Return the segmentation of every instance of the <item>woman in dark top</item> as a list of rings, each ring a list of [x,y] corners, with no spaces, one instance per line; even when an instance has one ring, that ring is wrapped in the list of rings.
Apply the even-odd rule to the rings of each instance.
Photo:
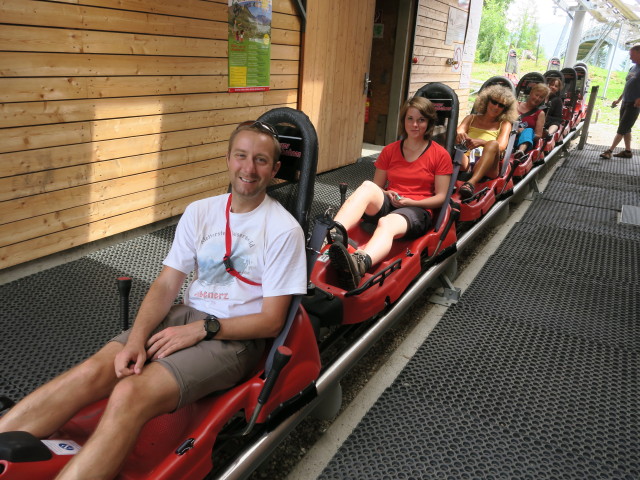
[[[549,135],[552,135],[558,131],[563,120],[562,112],[563,106],[563,101],[560,95],[563,88],[563,81],[559,78],[552,77],[547,80],[547,86],[549,87],[550,93],[545,104],[547,108],[546,112],[545,127]]]

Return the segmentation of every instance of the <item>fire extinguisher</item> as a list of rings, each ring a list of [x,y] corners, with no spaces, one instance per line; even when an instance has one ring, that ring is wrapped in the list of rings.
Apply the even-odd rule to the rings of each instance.
[[[371,96],[372,94],[371,89],[368,89],[365,104],[365,110],[364,119],[365,123],[369,123],[370,114]]]

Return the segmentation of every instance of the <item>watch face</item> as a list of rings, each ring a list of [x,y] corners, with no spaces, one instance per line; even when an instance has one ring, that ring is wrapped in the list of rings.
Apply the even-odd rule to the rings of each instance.
[[[205,329],[207,333],[206,339],[210,339],[217,334],[220,328],[220,324],[217,318],[210,316],[205,319]]]

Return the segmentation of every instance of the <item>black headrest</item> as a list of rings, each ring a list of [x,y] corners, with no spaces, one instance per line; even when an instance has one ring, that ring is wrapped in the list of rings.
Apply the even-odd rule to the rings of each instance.
[[[308,226],[308,216],[314,193],[314,185],[318,155],[318,143],[316,131],[308,116],[301,111],[285,107],[272,109],[260,116],[258,120],[274,126],[279,134],[282,151],[280,159],[282,165],[276,177],[297,185],[292,197],[286,202],[272,192],[298,221],[306,233]]]
[[[545,77],[541,73],[537,72],[529,72],[521,77],[516,88],[517,95],[521,94],[528,95],[533,85],[539,83],[545,83]]]
[[[429,99],[434,105],[438,118],[438,125],[445,125],[446,129],[443,146],[453,155],[453,149],[455,142],[456,130],[458,122],[459,106],[459,102],[457,94],[452,88],[445,84],[437,82],[433,82],[425,85],[416,92],[415,96],[420,96]]]
[[[479,91],[481,91],[485,88],[490,86],[497,85],[503,86],[510,89],[515,96],[516,91],[512,81],[507,78],[503,76],[493,76],[484,82],[482,86]]]

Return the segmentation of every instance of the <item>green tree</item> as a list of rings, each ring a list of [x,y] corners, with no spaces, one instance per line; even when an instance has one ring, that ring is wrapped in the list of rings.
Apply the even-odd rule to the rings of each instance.
[[[484,0],[483,4],[482,17],[479,30],[477,47],[476,52],[476,62],[497,62],[507,59],[509,35],[507,27],[507,12],[512,0]]]
[[[519,2],[519,11],[513,22],[511,22],[510,29],[513,33],[512,34],[510,43],[514,45],[517,50],[530,50],[535,54],[537,48],[539,29],[536,17],[536,5],[532,2],[528,2],[524,4]]]

